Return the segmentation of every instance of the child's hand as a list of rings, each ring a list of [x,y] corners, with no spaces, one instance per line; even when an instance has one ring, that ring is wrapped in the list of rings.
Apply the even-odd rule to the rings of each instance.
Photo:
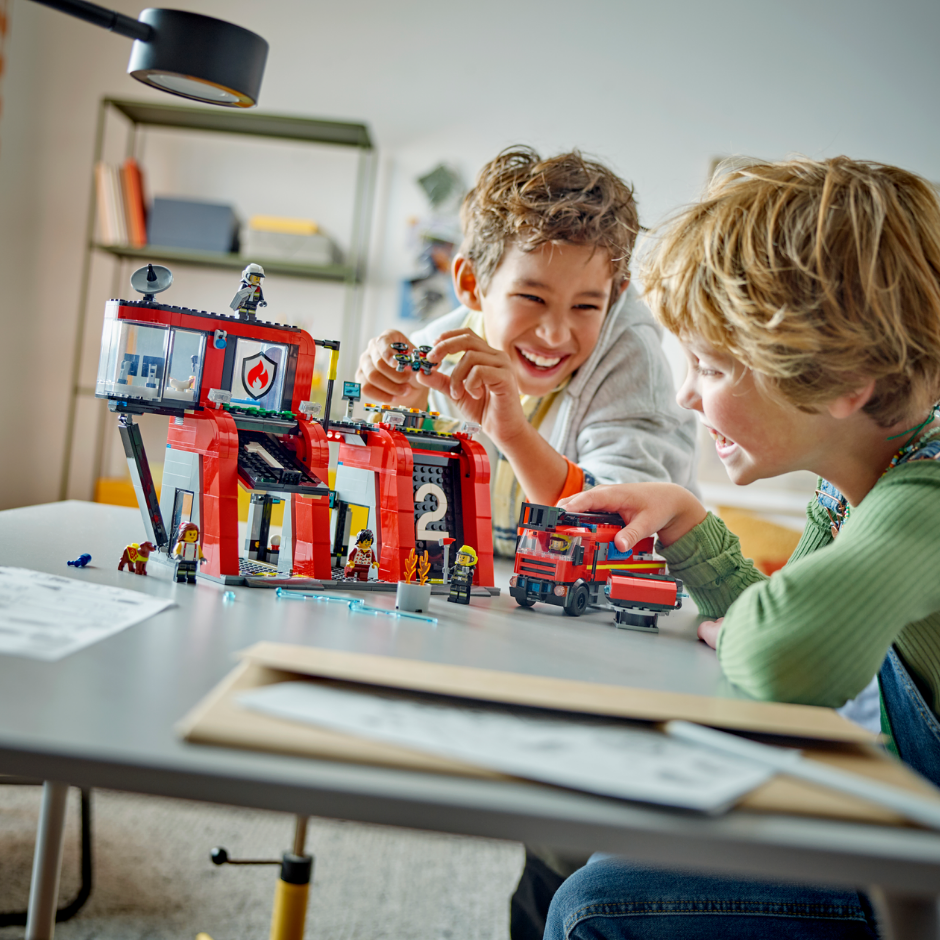
[[[717,648],[718,637],[723,621],[723,617],[715,621],[704,621],[698,625],[698,637],[713,649]]]
[[[707,511],[688,490],[676,484],[652,482],[631,484],[602,485],[559,501],[559,506],[571,512],[591,512],[602,511],[619,513],[627,525],[615,536],[615,543],[621,551],[629,550],[642,539],[657,534],[664,545],[672,544],[705,519]]]
[[[410,349],[412,345],[408,337],[399,331],[390,328],[371,340],[360,358],[356,374],[356,381],[362,385],[361,392],[363,399],[413,408],[426,408],[428,393],[426,388],[420,387],[415,380],[416,373],[409,368],[402,372],[397,371],[391,343],[406,343]]]
[[[433,371],[430,375],[418,375],[418,382],[445,394],[455,403],[466,420],[476,422],[498,446],[527,431],[528,423],[522,408],[518,389],[509,357],[503,352],[492,347],[469,329],[443,332],[427,357],[433,362],[440,362],[447,354],[464,353],[450,376]]]

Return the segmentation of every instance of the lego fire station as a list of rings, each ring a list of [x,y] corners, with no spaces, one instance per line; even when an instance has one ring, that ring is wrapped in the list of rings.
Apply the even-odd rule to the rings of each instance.
[[[346,418],[329,420],[340,342],[315,339],[298,327],[260,320],[246,314],[221,314],[158,303],[154,297],[173,282],[169,269],[152,263],[133,273],[131,285],[144,296],[137,300],[107,301],[95,393],[118,416],[121,438],[143,517],[146,539],[157,547],[150,560],[172,565],[174,536],[185,521],[198,525],[204,558],[197,576],[226,584],[274,582],[291,576],[317,580],[325,587],[342,575],[342,559],[349,546],[351,510],[359,506],[375,536],[379,581],[393,586],[402,579],[410,551],[429,552],[432,579],[442,577],[444,542],[472,545],[478,557],[473,584],[488,588],[494,583],[488,460],[483,446],[468,433],[437,434],[429,413],[376,406],[372,424]],[[158,498],[136,417],[148,413],[170,416],[161,493]],[[325,409],[309,400],[318,348],[330,356]],[[285,502],[283,530],[275,562],[268,532],[274,501]],[[251,492],[246,540],[239,546],[238,486]],[[338,445],[334,486],[329,485],[330,444]]]

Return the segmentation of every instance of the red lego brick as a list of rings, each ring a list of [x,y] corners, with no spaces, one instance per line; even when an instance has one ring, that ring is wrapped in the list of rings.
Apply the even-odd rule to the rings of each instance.
[[[464,521],[464,543],[474,548],[477,554],[478,562],[474,570],[474,584],[491,587],[494,583],[492,527],[492,515],[490,497],[490,466],[484,447],[479,443],[458,432],[455,436],[462,443],[460,449],[462,517]]]
[[[192,415],[186,415],[181,423],[170,421],[167,440],[168,446],[180,450],[199,454],[202,459],[202,487],[200,497],[200,531],[203,551],[206,559],[202,572],[214,576],[239,574],[238,544],[237,460],[238,450],[238,436],[234,421],[227,412],[208,410]]]
[[[653,579],[612,573],[609,578],[609,597],[612,603],[627,602],[638,606],[648,604],[658,606],[674,608],[676,604],[678,589],[676,581],[672,579]]]
[[[316,347],[313,339],[307,332],[300,330],[298,356],[294,380],[293,392],[291,402],[291,409],[295,414],[299,414],[299,406],[302,401],[309,400],[315,363]]]
[[[284,512],[291,512],[292,554],[292,569],[295,574],[329,581],[332,576],[329,536],[329,496],[304,497],[298,494],[291,494]]]

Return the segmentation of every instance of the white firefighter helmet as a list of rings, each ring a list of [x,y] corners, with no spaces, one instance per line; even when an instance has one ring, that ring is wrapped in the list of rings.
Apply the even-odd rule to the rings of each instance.
[[[255,275],[261,278],[265,277],[264,271],[262,266],[256,263],[249,263],[244,269],[242,273],[242,280],[249,281],[250,275]]]

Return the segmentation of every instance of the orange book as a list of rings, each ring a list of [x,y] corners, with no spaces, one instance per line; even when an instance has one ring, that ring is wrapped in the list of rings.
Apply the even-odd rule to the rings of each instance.
[[[146,214],[143,191],[142,173],[136,160],[129,158],[124,161],[122,172],[122,187],[126,220],[127,224],[128,242],[132,247],[139,248],[145,246],[147,242],[146,225]]]

